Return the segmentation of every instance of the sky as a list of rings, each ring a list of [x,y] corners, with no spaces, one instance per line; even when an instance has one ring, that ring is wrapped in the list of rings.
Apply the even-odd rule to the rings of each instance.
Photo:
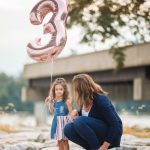
[[[38,37],[42,37],[45,41],[50,38],[48,37],[43,35],[43,26],[41,25],[36,26],[31,24],[29,20],[29,16],[30,12],[35,5],[40,0],[1,0],[0,5],[0,72],[4,72],[9,75],[16,76],[18,76],[23,70],[24,65],[27,64],[31,63],[35,63],[27,54],[26,47],[27,43],[31,41]],[[90,47],[87,44],[85,45],[78,44],[82,36],[83,35],[81,29],[77,26],[70,30],[67,30],[67,42],[65,47],[59,57],[71,55],[71,50],[73,50],[78,53],[84,53],[92,51],[94,51],[94,48]],[[97,43],[101,50],[102,49],[109,49],[111,44],[110,40],[109,43],[103,44]],[[46,22],[48,21],[50,16],[47,15],[44,20]],[[129,34],[125,34],[128,38],[131,37]],[[127,32],[123,30],[122,33],[127,33]]]
[[[16,76],[18,76],[23,70],[24,65],[27,64],[31,63],[35,63],[27,54],[26,47],[27,43],[34,40],[34,39],[38,37],[42,37],[46,40],[49,39],[46,35],[44,38],[42,34],[43,30],[42,25],[35,26],[30,23],[29,18],[30,11],[39,0],[32,0],[28,1],[22,0],[1,0],[0,5],[0,72],[4,72],[9,75]],[[73,50],[82,48],[83,52],[90,48],[86,45],[82,46],[79,45],[80,29],[76,27],[73,28],[75,29],[69,30],[71,31],[67,30],[67,34],[68,38],[67,43],[60,56],[60,57],[69,55],[70,53],[70,49],[74,49]],[[49,16],[46,18],[49,19]]]

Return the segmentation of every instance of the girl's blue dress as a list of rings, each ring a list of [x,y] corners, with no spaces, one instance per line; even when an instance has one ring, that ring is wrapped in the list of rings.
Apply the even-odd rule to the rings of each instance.
[[[64,120],[67,120],[63,118],[67,118],[64,116],[67,116],[69,112],[68,111],[65,101],[64,100],[62,101],[57,101],[59,102],[55,101],[54,104],[54,115],[52,123],[51,132],[51,139],[55,139],[59,140],[61,139],[58,139],[58,135],[59,136],[57,132],[57,139],[56,137],[56,133],[57,131],[62,132],[63,132],[63,131],[62,127],[60,130],[60,126],[61,126],[61,127],[65,125],[67,123],[64,123]],[[59,125],[60,123],[61,125]],[[59,131],[58,129],[59,127]]]

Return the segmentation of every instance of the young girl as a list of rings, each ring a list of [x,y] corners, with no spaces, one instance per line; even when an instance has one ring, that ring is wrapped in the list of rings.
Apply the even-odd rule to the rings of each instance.
[[[69,93],[68,89],[67,84],[64,78],[57,78],[54,82],[51,89],[50,88],[50,93],[48,97],[47,97],[45,101],[49,106],[50,113],[54,113],[53,122],[52,120],[51,135],[51,139],[56,139],[58,142],[59,150],[69,150],[69,146],[67,138],[64,135],[63,129],[66,124],[71,121],[70,116],[69,118],[68,114],[71,113],[72,109],[71,104],[69,99],[68,101]]]

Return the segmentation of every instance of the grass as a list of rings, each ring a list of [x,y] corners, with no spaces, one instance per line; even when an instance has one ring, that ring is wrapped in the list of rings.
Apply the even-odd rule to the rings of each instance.
[[[3,132],[12,133],[17,132],[19,131],[15,128],[9,125],[5,124],[0,124],[0,131],[5,131]]]
[[[123,134],[128,134],[136,136],[140,138],[150,138],[150,128],[143,128],[145,129],[141,128],[137,127],[138,126],[129,127],[125,126],[127,127],[124,127],[123,132]],[[12,133],[20,131],[19,130],[13,126],[13,127],[9,125],[5,124],[0,124],[0,131],[5,131],[3,132]]]
[[[140,138],[150,138],[150,128],[143,128],[145,129],[141,128],[137,127],[138,126],[135,126],[131,127],[124,127],[123,132],[124,134],[128,134],[136,136]]]

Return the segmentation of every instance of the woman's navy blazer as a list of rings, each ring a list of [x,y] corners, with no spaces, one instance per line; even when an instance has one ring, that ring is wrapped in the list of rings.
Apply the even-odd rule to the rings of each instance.
[[[107,136],[106,136],[104,141],[106,141],[110,143],[110,147],[109,148],[115,147],[119,147],[120,145],[121,138],[122,134],[122,122],[115,109],[113,105],[108,97],[104,95],[94,94],[93,99],[93,104],[89,113],[88,117],[91,117],[102,120],[108,127],[108,131]],[[81,110],[80,108],[79,115],[81,115]]]

